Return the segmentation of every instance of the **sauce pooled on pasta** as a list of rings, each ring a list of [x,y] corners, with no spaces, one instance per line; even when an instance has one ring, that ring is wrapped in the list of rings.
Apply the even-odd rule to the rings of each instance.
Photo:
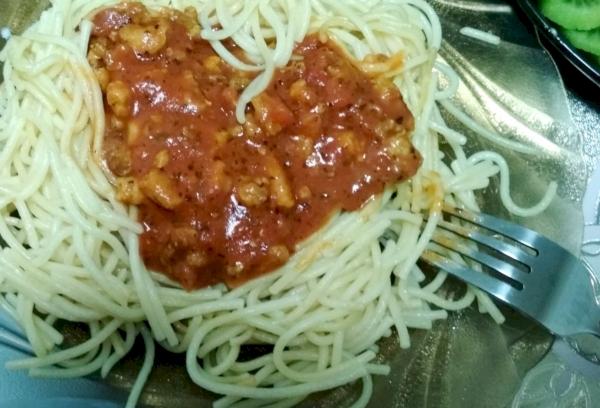
[[[102,157],[115,178],[117,197],[124,203],[138,206],[143,232],[140,237],[140,253],[147,267],[165,274],[189,290],[223,282],[233,287],[285,264],[298,243],[322,227],[336,211],[355,211],[390,184],[400,182],[414,175],[422,161],[408,138],[413,128],[413,118],[396,87],[387,79],[367,75],[331,41],[323,42],[314,34],[295,46],[294,57],[286,67],[276,70],[269,87],[247,105],[245,125],[237,123],[234,111],[240,94],[257,74],[237,70],[222,60],[201,36],[195,10],[187,9],[183,12],[167,9],[150,11],[138,3],[126,3],[96,13],[88,57],[103,91],[106,117]],[[243,60],[243,52],[232,43],[226,43],[227,49]]]

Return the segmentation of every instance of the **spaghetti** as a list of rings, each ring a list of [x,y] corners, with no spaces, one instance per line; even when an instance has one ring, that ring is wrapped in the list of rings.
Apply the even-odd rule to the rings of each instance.
[[[99,159],[105,127],[101,89],[86,58],[92,25],[89,19],[95,10],[115,4],[107,0],[56,0],[24,34],[11,37],[2,53],[4,81],[0,89],[0,235],[6,244],[0,253],[0,301],[22,326],[37,357],[9,363],[9,368],[28,369],[32,375],[72,377],[100,370],[103,377],[133,347],[134,339],[141,333],[147,348],[145,364],[127,403],[135,406],[152,363],[154,340],[173,352],[185,353],[189,375],[197,385],[223,396],[214,403],[217,408],[246,404],[289,406],[318,391],[361,380],[364,390],[354,406],[365,406],[372,392],[372,375],[385,375],[390,367],[374,362],[378,340],[396,331],[401,347],[410,347],[409,328],[429,329],[434,321],[478,301],[480,309],[501,323],[502,315],[483,293],[470,287],[456,300],[444,291],[445,273],[439,272],[429,283],[416,263],[437,225],[441,203],[458,204],[477,210],[474,191],[488,186],[489,179],[500,172],[501,199],[510,211],[527,217],[545,209],[557,187],[552,184],[538,206],[523,209],[510,200],[507,165],[500,155],[484,151],[468,158],[462,147],[467,138],[446,126],[437,105],[447,106],[460,81],[451,69],[435,61],[442,37],[438,18],[426,1],[238,0],[188,2],[184,0],[144,2],[150,7],[198,7],[202,36],[230,66],[257,74],[237,101],[237,120],[243,123],[246,104],[267,87],[276,70],[290,61],[294,44],[313,32],[331,38],[358,61],[371,54],[404,55],[404,64],[397,69],[382,61],[366,68],[388,74],[400,90],[416,121],[412,141],[423,157],[422,167],[410,182],[391,187],[357,212],[342,212],[298,247],[295,255],[280,269],[228,291],[222,284],[187,293],[163,275],[147,270],[139,255],[137,208],[121,205]],[[88,325],[91,338],[77,346],[60,351],[63,336],[53,327],[59,318]],[[273,351],[249,361],[239,361],[240,350],[247,344],[272,344]],[[486,131],[485,137],[526,152],[528,147]],[[244,51],[246,59],[238,59],[222,43],[231,40]],[[473,129],[482,128],[459,113],[455,115]],[[444,158],[439,144],[447,143],[453,156]],[[442,89],[439,84],[442,75],[448,84]]]

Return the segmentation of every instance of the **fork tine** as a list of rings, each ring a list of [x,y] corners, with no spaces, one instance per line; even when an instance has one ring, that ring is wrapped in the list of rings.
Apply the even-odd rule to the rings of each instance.
[[[523,284],[528,278],[529,274],[517,268],[505,261],[496,258],[486,253],[477,250],[455,240],[448,236],[444,236],[438,232],[432,236],[432,241],[443,247],[463,255],[481,264],[490,268],[496,272],[510,279],[519,285],[518,289],[521,289]]]
[[[541,235],[527,228],[503,220],[487,214],[479,213],[476,214],[470,211],[464,209],[448,206],[444,206],[443,211],[446,213],[462,219],[481,227],[495,232],[527,246],[534,250],[536,249],[536,243],[541,239],[543,239]],[[493,249],[500,241],[494,239],[495,242],[491,244]],[[532,257],[524,251],[520,250],[529,257]],[[508,244],[503,243],[502,247]],[[505,255],[511,256],[509,253]],[[488,237],[490,239],[494,238]]]
[[[492,277],[484,273],[476,271],[464,265],[458,263],[430,250],[426,250],[421,254],[421,259],[433,266],[445,271],[454,276],[487,292],[500,300],[514,305],[519,301],[520,291],[508,284],[498,279]]]
[[[504,255],[512,259],[527,265],[532,263],[534,257],[530,254],[518,247],[504,242],[491,236],[481,233],[475,229],[441,220],[438,224],[439,227],[445,230],[450,231],[464,238],[472,240]]]

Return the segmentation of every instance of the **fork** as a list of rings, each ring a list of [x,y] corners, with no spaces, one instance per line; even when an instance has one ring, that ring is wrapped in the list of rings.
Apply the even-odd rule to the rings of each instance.
[[[595,292],[598,282],[587,266],[580,260],[555,242],[532,230],[489,215],[445,206],[443,212],[447,220],[441,219],[428,247],[422,256],[422,260],[462,280],[479,288],[524,314],[537,321],[554,334],[563,337],[585,334],[600,336],[600,299]],[[471,265],[478,264],[483,267],[481,271],[469,266],[456,257],[452,259],[448,251],[463,255]]]

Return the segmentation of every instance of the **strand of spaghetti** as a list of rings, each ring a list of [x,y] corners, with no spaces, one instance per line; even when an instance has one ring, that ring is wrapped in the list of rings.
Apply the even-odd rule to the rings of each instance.
[[[245,124],[245,112],[247,104],[257,95],[265,89],[266,89],[273,76],[275,68],[275,63],[273,60],[273,56],[262,35],[258,15],[257,13],[252,21],[252,31],[260,52],[264,60],[265,66],[264,71],[249,84],[242,92],[238,99],[236,107],[236,118],[239,124]]]
[[[307,311],[318,299],[322,294],[323,290],[327,287],[336,275],[343,267],[363,246],[367,245],[368,241],[381,235],[389,225],[389,220],[384,219],[372,223],[363,234],[341,253],[335,264],[320,280],[317,287],[311,291],[303,304],[296,308],[296,310],[288,315],[287,319],[291,321],[296,319]]]
[[[445,126],[443,126],[433,121],[429,126],[430,130],[434,131],[440,134],[445,137],[448,142],[455,143],[460,145],[464,145],[467,140],[465,136]]]
[[[199,358],[204,358],[212,351],[218,349],[218,347],[224,344],[229,343],[230,339],[243,333],[246,329],[245,325],[236,324],[234,325],[227,326],[208,332],[201,346],[196,353]]]
[[[80,261],[88,271],[91,277],[108,296],[112,299],[115,304],[121,311],[123,318],[129,320],[134,318],[132,312],[125,307],[129,298],[129,289],[118,280],[115,276],[103,273],[102,269],[94,261],[87,250],[83,245],[83,231],[75,227],[73,237],[73,246]]]
[[[100,347],[95,347],[97,348],[92,349],[85,354],[81,356],[75,358],[60,362],[59,365],[63,368],[71,368],[86,365],[92,361],[98,355],[100,351]],[[92,322],[88,324],[88,329],[91,337],[95,335],[99,331],[97,322]]]
[[[191,303],[200,303],[200,302],[216,300],[222,297],[222,292],[216,289],[210,288],[201,291],[189,292],[181,291],[181,289],[164,287],[158,287],[158,295],[161,300],[161,303],[166,307],[174,308],[187,306]]]
[[[124,343],[120,335],[119,331],[118,331],[109,337],[108,341],[109,341],[113,351],[116,353],[122,353],[124,349]]]
[[[417,120],[417,124],[414,131],[413,140],[415,147],[421,151],[424,158],[419,173],[423,174],[427,171],[437,171],[438,165],[437,151],[439,151],[437,144],[437,138],[435,134],[431,135],[428,131],[428,125],[435,105],[435,101],[433,97],[434,90],[437,86],[436,81],[431,80],[428,85],[427,96],[423,107],[420,113],[420,120]]]
[[[220,361],[218,365],[211,367],[206,371],[215,376],[219,376],[225,373],[235,362],[238,358],[240,353],[240,344],[231,344],[228,351],[227,356]]]
[[[43,92],[28,81],[24,81],[16,77],[12,77],[12,81],[17,91],[29,93],[35,100],[39,102],[47,109],[51,112],[54,112],[56,109],[48,98]]]
[[[85,307],[81,306],[76,307],[61,297],[53,297],[51,303],[49,300],[50,298],[47,293],[38,289],[36,290],[29,289],[31,279],[29,283],[20,277],[16,277],[11,273],[4,276],[6,282],[8,287],[35,300],[38,308],[46,312],[67,320],[76,321],[87,322],[100,319],[105,316],[96,311],[90,310]],[[16,270],[20,269],[16,266],[6,262],[0,258],[0,264]]]
[[[25,204],[23,200],[15,200],[14,204],[17,211],[23,223],[22,226],[25,233],[27,237],[27,241],[32,250],[40,249],[40,239],[36,230],[33,224],[33,219],[31,213]]]
[[[37,44],[42,43],[48,44],[58,48],[58,50],[78,59],[78,62],[82,63],[85,67],[85,54],[82,55],[81,51],[75,43],[57,33],[53,35],[38,33],[28,31],[22,34],[21,38],[25,39]],[[52,105],[52,109],[57,108]]]
[[[401,279],[406,279],[412,268],[419,258],[421,254],[431,239],[434,232],[441,217],[440,211],[433,211],[428,218],[425,226],[422,231],[413,253],[404,263],[401,271],[399,275]]]
[[[144,357],[144,361],[128,397],[125,407],[128,408],[132,408],[136,406],[142,392],[144,386],[151,372],[155,356],[155,347],[154,340],[151,334],[145,326],[141,326],[140,331],[143,339],[146,352]]]
[[[534,148],[523,144],[523,143],[505,138],[485,128],[470,118],[463,112],[458,109],[450,100],[440,100],[439,102],[443,107],[447,111],[451,114],[463,124],[476,133],[481,136],[498,145],[517,152],[530,155],[534,155],[539,152]]]
[[[384,292],[387,299],[388,308],[392,317],[397,333],[399,340],[400,347],[405,349],[410,347],[410,337],[408,331],[407,325],[402,316],[400,308],[394,296],[389,288]]]
[[[134,345],[135,339],[137,335],[137,331],[133,323],[129,323],[125,325],[126,339],[123,345],[123,349],[119,352],[115,351],[111,356],[106,359],[101,368],[100,372],[101,378],[106,378],[108,374],[117,363],[125,356],[130,352]]]
[[[48,349],[52,348],[55,345],[61,344],[64,338],[62,334],[52,327],[52,325],[48,323],[43,319],[36,315],[33,316],[33,322],[36,328],[48,341],[49,345]]]
[[[403,311],[403,317],[408,327],[414,328],[427,329],[432,329],[432,321],[446,319],[448,316],[448,312],[445,310],[434,310],[436,311],[411,312]]]
[[[59,378],[71,378],[82,377],[98,371],[102,366],[109,356],[111,347],[109,342],[105,341],[102,345],[101,350],[97,357],[88,363],[70,368],[60,368],[56,367],[42,368],[33,368],[29,370],[29,374],[34,377]]]
[[[373,339],[377,340],[382,337],[383,333],[393,326],[393,320],[388,316],[386,304],[383,299],[379,299],[377,306],[373,312],[372,316],[372,320],[368,320],[366,314],[362,322],[360,322],[354,327],[349,328],[349,338],[346,347],[353,355],[366,349],[373,344]],[[355,330],[356,326],[362,326],[366,330]]]
[[[157,290],[154,282],[150,280],[141,261],[139,253],[139,243],[134,234],[128,232],[127,236],[128,248],[130,256],[130,265],[137,294],[142,308],[146,314],[150,327],[157,341],[167,340],[168,345],[174,346],[179,342],[172,327],[169,323],[163,306],[157,302],[158,298],[156,294]]]
[[[247,59],[251,62],[258,65],[262,63],[261,55],[257,47],[256,42],[252,36],[249,28],[248,17],[241,23],[244,27],[240,27],[230,38],[245,51]],[[247,7],[244,5],[240,5],[239,2],[234,2],[228,6],[225,2],[217,2],[217,14],[216,19],[222,27],[228,27],[237,23],[232,20],[230,13],[236,13],[235,9],[238,8]],[[257,3],[257,6],[249,12],[254,12],[259,3]]]
[[[298,1],[294,0],[284,0],[286,1],[280,5],[286,4],[283,8],[282,18],[286,20],[287,28],[286,43],[283,49],[284,51],[279,62],[281,67],[285,66],[291,60],[296,42],[301,40],[306,35],[306,31],[302,32],[300,30],[300,26],[309,26],[310,15],[302,12],[302,4],[306,5],[307,0],[302,0]],[[288,18],[291,16],[298,16],[294,18]],[[302,20],[303,17],[306,20]],[[300,40],[296,40],[298,37]]]
[[[252,13],[254,13],[259,4],[260,0],[252,0],[245,3],[242,12],[234,19],[224,19],[225,15],[230,16],[226,9],[226,5],[224,1],[213,0],[206,3],[202,9],[199,17],[203,28],[201,32],[202,38],[211,41],[221,41],[230,37],[241,29]],[[216,11],[219,16],[219,21],[225,25],[220,29],[214,29],[210,21],[209,16],[212,11]]]
[[[360,397],[351,405],[351,408],[362,408],[367,406],[371,397],[373,390],[373,383],[372,379],[370,375],[366,375],[361,378],[362,382],[362,389]]]
[[[217,300],[213,302],[208,302],[197,305],[192,305],[185,308],[179,309],[167,315],[168,322],[173,322],[190,318],[194,316],[212,313],[219,311],[230,310],[236,310],[244,308],[244,301],[241,299],[233,299],[231,300]]]
[[[115,303],[103,297],[103,293],[99,293],[90,286],[83,283],[76,279],[64,277],[60,277],[51,283],[55,292],[69,296],[74,300],[78,302],[80,306],[88,305],[93,309],[97,310],[103,315],[110,315],[117,316],[122,319],[132,321],[136,321],[141,319],[145,316],[142,310],[138,305],[126,307]]]
[[[356,349],[358,344],[362,342],[365,337],[370,335],[379,324],[383,321],[386,314],[386,305],[383,298],[378,298],[376,305],[370,304],[365,313],[361,316],[359,321],[347,328],[348,339],[347,344],[347,348],[352,349]]]
[[[298,0],[300,11],[297,11],[298,20],[297,21],[297,31],[294,36],[294,41],[299,42],[305,37],[309,30],[311,13],[311,7],[310,0]]]
[[[447,299],[432,293],[413,290],[409,288],[409,292],[418,297],[427,301],[427,302],[447,310],[458,310],[463,309],[471,304],[475,298],[475,295],[469,288],[463,297],[458,300],[453,300]]]
[[[197,325],[194,332],[188,332],[189,338],[186,349],[188,354],[190,353],[197,355],[199,348],[195,349],[191,349],[191,343],[195,337],[199,336],[204,337],[216,327],[223,326],[238,320],[243,320],[248,317],[264,313],[268,311],[288,308],[298,304],[302,298],[300,295],[289,295],[280,299],[267,301],[257,305],[240,310],[231,312],[228,314],[217,315],[212,319]],[[184,339],[182,343],[186,340]]]
[[[49,287],[46,285],[42,285],[37,282],[39,287],[33,287],[29,288],[21,267],[22,262],[11,260],[8,256],[15,255],[15,251],[7,248],[0,257],[0,263],[6,268],[4,271],[4,278],[13,288],[18,290],[21,293],[27,295],[28,298],[43,302],[50,301],[51,295],[43,290]],[[22,260],[21,254],[17,254]]]
[[[444,180],[446,192],[453,193],[464,191],[471,191],[487,187],[489,183],[490,178],[500,172],[500,168],[489,160],[482,160],[478,162],[472,162],[468,161],[463,164],[456,161],[451,164],[453,172],[448,175]]]
[[[28,78],[34,78],[46,71],[53,69],[56,70],[60,70],[64,69],[63,65],[67,62],[61,54],[54,54],[45,57],[34,63],[30,63],[25,60],[13,60],[12,62],[13,68],[20,72],[23,75],[27,75]]]
[[[169,344],[162,344],[160,345],[168,351],[174,353],[185,353],[187,350],[191,341],[193,334],[199,329],[200,325],[204,322],[204,318],[201,316],[196,316],[190,320],[190,321],[186,327],[182,324],[175,324],[180,327],[178,340],[178,344],[174,346],[170,346]]]
[[[366,267],[358,272],[358,277],[355,277],[354,282],[349,282],[349,288],[341,293],[342,297],[351,302],[351,299],[355,299],[354,302],[360,305],[366,305],[376,300],[385,290],[385,288],[389,286],[388,280],[390,277],[392,272],[393,266],[388,264],[377,268],[372,268],[372,272],[368,273],[370,268]],[[363,286],[361,279],[366,279]]]
[[[274,388],[258,388],[239,385],[226,384],[216,381],[210,376],[201,370],[193,354],[188,353],[186,359],[186,363],[190,376],[194,382],[207,390],[221,394],[251,398],[263,399],[268,398],[288,398],[302,396],[319,391],[334,388],[337,386],[351,382],[365,375],[367,370],[362,366],[352,370],[346,369],[341,371],[339,375],[327,378],[317,382],[305,383],[287,386],[281,386]],[[365,360],[374,358],[374,353],[367,352],[363,358]],[[198,346],[197,339],[194,339],[189,347],[194,348]]]
[[[493,319],[496,323],[500,324],[504,323],[506,319],[502,313],[497,306],[493,303],[491,299],[488,295],[477,288],[471,288],[475,294],[479,304],[480,304],[484,311],[488,313]]]
[[[73,235],[73,230],[69,228],[65,228],[59,231],[54,231],[58,228],[54,228],[50,233],[44,233],[44,240],[38,251],[31,251],[31,264],[40,269],[43,265],[47,265],[52,257],[65,243],[64,241]]]
[[[47,143],[51,158],[50,165],[54,178],[59,185],[59,190],[61,194],[63,202],[71,218],[76,221],[82,229],[89,233],[96,234],[102,240],[111,243],[114,249],[122,246],[114,236],[99,229],[94,226],[91,220],[87,219],[83,214],[79,212],[72,195],[76,194],[68,188],[68,176],[66,170],[62,165],[62,158],[57,151],[57,147],[53,140],[49,137],[44,139]],[[99,286],[107,283],[98,281]],[[106,293],[113,293],[109,291]],[[118,301],[120,299],[114,299]]]
[[[85,178],[79,171],[75,163],[70,160],[64,160],[68,171],[67,181],[72,187],[74,192],[73,197],[78,205],[85,213],[98,219],[104,225],[108,228],[115,230],[119,228],[126,228],[135,231],[139,230],[138,226],[132,223],[130,219],[123,213],[118,213],[113,209],[107,208],[106,203],[99,200],[95,197],[93,192],[85,182]],[[111,245],[123,261],[127,260],[127,255],[124,248],[115,238],[107,235],[105,241]]]
[[[275,48],[272,52],[273,63],[276,67],[280,67],[286,64],[291,56],[293,51],[293,38],[290,30],[293,30],[293,25],[288,23],[287,31],[283,22],[270,6],[268,0],[262,0],[259,4],[259,10],[266,23],[271,26],[275,34]]]
[[[7,362],[5,366],[9,369],[25,369],[36,368],[53,365],[63,360],[67,360],[83,354],[87,352],[91,349],[100,345],[113,333],[122,325],[121,321],[115,319],[106,325],[97,335],[82,343],[74,347],[54,353],[45,357],[25,359]]]
[[[317,333],[314,327],[310,329],[306,329],[310,331],[305,331],[304,335],[306,336],[307,340],[316,346],[323,347],[332,345],[334,339],[333,332],[329,334],[324,334],[322,335]]]
[[[32,301],[22,296],[18,296],[17,301],[16,309],[18,320],[22,322],[25,332],[31,344],[32,349],[36,355],[45,356],[47,352],[36,328],[33,319],[33,309],[34,305]]]
[[[359,30],[364,37],[369,47],[373,53],[384,53],[380,43],[376,38],[369,26],[363,22],[363,21],[359,16],[360,11],[352,9],[357,7],[357,2],[349,1],[342,5],[334,1],[324,0],[324,1],[333,12],[339,16],[344,16]]]
[[[549,184],[543,197],[537,204],[529,208],[524,208],[515,204],[510,195],[510,179],[508,166],[505,159],[497,153],[488,151],[484,151],[476,153],[469,157],[468,161],[473,164],[485,160],[493,161],[500,168],[500,195],[503,203],[510,212],[523,217],[531,216],[539,213],[543,211],[549,206],[557,191],[557,185],[555,181]]]
[[[273,334],[277,336],[281,336],[284,332],[285,328],[280,325],[279,322],[274,322],[270,319],[263,316],[252,316],[247,319],[248,324],[253,327],[260,330]]]
[[[362,352],[362,351],[371,349],[380,339],[393,335],[391,330],[394,326],[393,320],[388,314],[382,319],[368,332],[363,334],[353,346],[348,345],[347,350],[350,353],[355,355]]]
[[[38,192],[28,198],[28,204],[34,214],[42,220],[56,220],[68,225],[72,223],[67,212],[62,208],[60,208],[60,202],[57,203],[57,195],[54,191],[50,192],[49,186],[41,186],[46,191],[42,192]]]

